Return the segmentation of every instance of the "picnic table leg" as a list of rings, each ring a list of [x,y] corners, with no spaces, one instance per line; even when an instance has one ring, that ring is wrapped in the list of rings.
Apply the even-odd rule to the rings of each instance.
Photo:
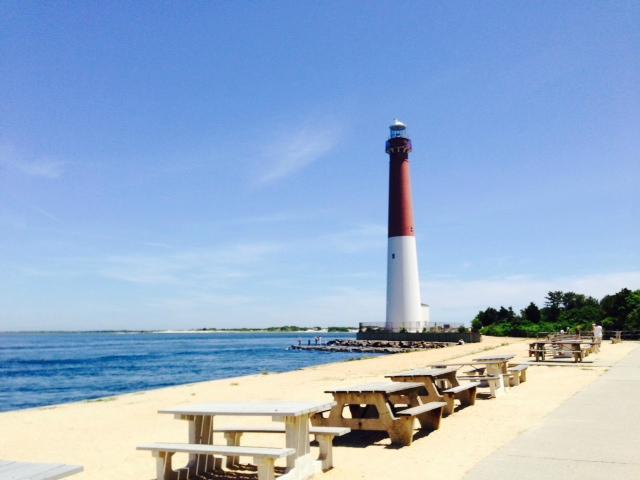
[[[437,430],[439,427],[441,419],[444,413],[443,410],[447,407],[441,407],[424,413],[417,416],[421,429],[428,429]],[[418,395],[412,395],[408,397],[409,407],[415,407],[421,405]],[[453,400],[451,397],[451,401]]]
[[[455,408],[455,402],[456,394],[444,394],[444,400],[447,404],[443,412],[443,416],[447,416],[453,413]],[[452,372],[445,377],[449,385],[448,389],[449,388],[454,388],[460,385],[455,372]],[[464,403],[461,399],[461,404],[464,405]]]
[[[413,430],[413,417],[400,417],[402,418],[395,419],[389,426],[387,431],[393,445],[408,446],[412,444]]]
[[[313,426],[335,426],[336,424],[340,424],[342,417],[342,413],[346,405],[349,405],[349,408],[352,413],[352,418],[357,418],[357,415],[354,415],[350,405],[346,397],[342,395],[334,395],[334,400],[336,403],[331,409],[327,417],[325,418],[322,411],[311,415],[310,419]]]
[[[156,459],[156,476],[157,480],[177,480],[177,472],[173,471],[172,466],[172,460],[173,452],[154,452],[153,455]]]
[[[288,416],[284,418],[286,434],[286,447],[295,449],[296,454],[287,457],[287,472],[295,467],[297,461],[304,458],[310,454],[309,439],[309,416],[305,415],[299,416]]]
[[[227,442],[227,445],[232,446],[239,446],[242,435],[242,432],[225,432],[224,436]],[[227,456],[226,463],[227,469],[239,465],[239,456]]]
[[[422,429],[428,429],[435,430],[439,429],[444,407],[440,407],[440,408],[432,410],[428,412],[418,415],[418,419]]]
[[[275,480],[274,465],[274,458],[263,458],[255,458],[254,461],[257,466],[257,474],[258,480]]]
[[[319,446],[319,459],[322,463],[322,470],[325,471],[329,470],[333,468],[332,448],[332,444],[334,436],[333,434],[322,434],[318,433],[314,434]]]
[[[387,424],[387,432],[391,440],[392,444],[400,446],[407,446],[411,445],[413,436],[413,427],[414,421],[413,417],[395,417],[392,407],[392,403],[389,398],[389,396],[383,397],[376,395],[375,399],[371,404],[375,404],[379,414],[379,419]],[[408,399],[409,405],[414,406],[419,405],[420,401],[417,397],[412,395]]]
[[[449,395],[443,395],[439,392],[435,382],[430,378],[420,379],[424,383],[428,393],[427,402],[432,401],[442,401],[446,403],[446,406],[444,407],[442,415],[447,416],[454,412],[454,397]],[[454,386],[452,380],[448,377],[442,379],[444,384],[445,381]],[[445,388],[449,388],[447,385],[443,385]]]
[[[475,404],[476,397],[477,393],[477,387],[473,387],[463,391],[457,394],[459,400],[462,406],[471,406]]]
[[[497,377],[497,380],[488,380],[490,388],[491,394],[495,397],[501,394],[506,393],[506,389],[503,380],[502,369],[499,365],[489,364],[486,371],[488,375]]]
[[[575,363],[580,362],[582,362],[582,355],[581,346],[580,344],[576,344],[572,346],[574,351],[573,353],[574,361]]]
[[[189,418],[189,443],[194,444],[211,444],[213,440],[213,416],[194,416]],[[216,468],[216,460],[213,456],[209,455],[190,454],[188,463],[186,467],[189,471],[198,474]]]

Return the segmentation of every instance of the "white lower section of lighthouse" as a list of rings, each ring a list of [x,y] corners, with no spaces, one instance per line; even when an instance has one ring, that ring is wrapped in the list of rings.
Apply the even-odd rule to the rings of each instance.
[[[422,331],[424,324],[422,312],[418,270],[416,241],[415,236],[397,236],[388,238],[388,244],[387,295],[386,326],[387,331],[399,331],[403,329],[407,331]]]

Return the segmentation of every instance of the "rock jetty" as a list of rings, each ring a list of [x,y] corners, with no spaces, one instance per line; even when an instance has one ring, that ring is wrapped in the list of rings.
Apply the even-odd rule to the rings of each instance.
[[[298,350],[307,350],[337,352],[372,353],[385,353],[390,354],[425,350],[438,348],[442,348],[457,344],[448,342],[412,341],[365,340],[339,339],[335,339],[323,344],[312,344],[292,345],[289,349]]]

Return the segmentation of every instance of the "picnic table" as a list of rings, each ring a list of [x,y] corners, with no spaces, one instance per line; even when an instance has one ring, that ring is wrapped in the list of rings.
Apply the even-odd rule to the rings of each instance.
[[[67,477],[83,471],[83,467],[75,465],[53,464],[31,463],[7,461],[0,460],[0,479],[5,480],[55,480]]]
[[[494,354],[492,355],[487,355],[473,359],[473,361],[481,363],[485,365],[485,371],[487,376],[499,378],[498,383],[498,390],[494,393],[505,393],[507,388],[510,384],[509,378],[510,374],[508,368],[508,362],[514,358],[515,354]]]
[[[490,395],[496,397],[507,392],[506,387],[510,385],[509,379],[512,374],[508,370],[508,362],[516,356],[512,354],[505,355],[490,355],[476,358],[466,362],[443,364],[435,364],[431,367],[440,368],[448,368],[454,366],[468,366],[472,369],[463,373],[466,375],[458,375],[457,379],[479,382],[479,387],[488,387],[490,390]]]
[[[529,356],[535,356],[535,362],[544,361],[547,355],[555,358],[563,356],[565,354],[573,357],[574,362],[582,362],[584,358],[592,351],[596,349],[596,343],[590,339],[562,339],[560,340],[555,339],[551,340],[537,340],[529,344]],[[583,345],[588,345],[588,347],[583,347]]]
[[[452,414],[454,411],[454,398],[458,398],[463,405],[471,405],[475,403],[475,396],[477,383],[471,382],[465,385],[461,385],[455,375],[460,366],[450,366],[443,368],[415,369],[410,371],[387,375],[385,377],[397,382],[418,382],[423,384],[426,390],[426,395],[420,396],[422,403],[433,402],[445,402],[446,404],[444,411],[445,416]]]
[[[294,450],[293,454],[287,456],[287,472],[293,472],[290,478],[303,479],[310,478],[321,471],[322,465],[320,461],[312,459],[310,452],[309,439],[310,416],[328,410],[335,406],[335,402],[267,402],[263,403],[212,403],[182,406],[159,410],[159,413],[172,414],[179,419],[189,421],[189,444],[212,444],[214,420],[215,416],[236,416],[240,417],[267,416],[276,421],[283,421],[285,428],[285,438],[286,448]],[[206,459],[200,459],[201,455],[195,454],[190,454],[190,465],[196,472],[201,473],[208,467]]]
[[[333,395],[335,401],[333,406],[326,417],[318,413],[311,417],[312,425],[317,426],[346,427],[352,430],[383,431],[387,432],[393,444],[404,446],[412,444],[414,419],[418,418],[421,428],[438,429],[445,402],[431,402],[424,404],[420,401],[420,396],[425,394],[425,387],[423,383],[411,382],[381,382],[329,390],[325,392]],[[351,418],[346,418],[342,415],[346,407],[350,413]]]

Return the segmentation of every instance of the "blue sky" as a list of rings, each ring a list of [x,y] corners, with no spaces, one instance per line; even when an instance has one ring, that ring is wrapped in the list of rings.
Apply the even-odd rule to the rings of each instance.
[[[435,321],[470,321],[479,308],[499,304],[521,307],[552,289],[574,290],[598,296],[626,286],[640,289],[640,28],[640,5],[636,2],[300,2],[3,2],[0,10],[0,330],[219,327],[281,325],[354,325],[359,321],[384,321],[387,186],[388,164],[384,149],[387,127],[396,115],[408,125],[415,149],[411,158],[422,292]]]

